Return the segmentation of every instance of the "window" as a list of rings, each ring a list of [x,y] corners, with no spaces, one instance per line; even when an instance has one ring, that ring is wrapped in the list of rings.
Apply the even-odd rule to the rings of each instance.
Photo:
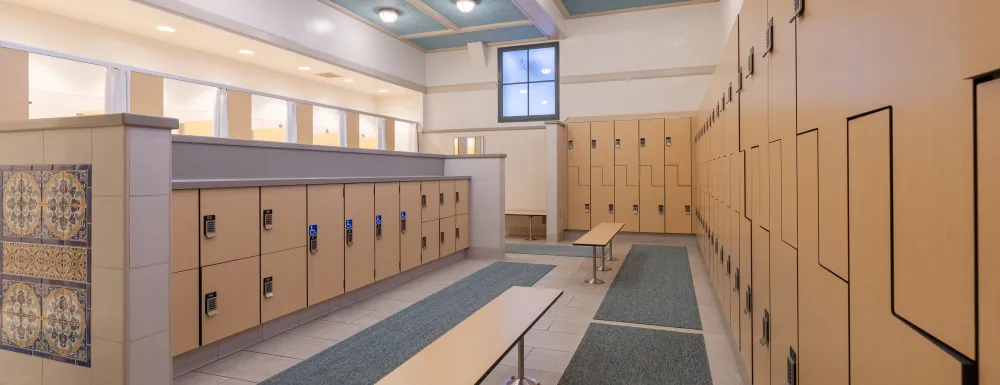
[[[164,116],[179,119],[179,128],[175,133],[183,135],[202,136],[215,136],[214,127],[215,108],[219,91],[217,88],[199,84],[164,78],[163,82]]]
[[[36,54],[28,54],[29,119],[33,119],[92,115],[104,114],[105,106],[105,95],[107,68],[101,66],[54,57]]]
[[[257,95],[251,95],[251,127],[253,140],[259,141],[282,142],[288,142],[287,135],[288,103],[284,100]]]
[[[558,43],[547,43],[535,45],[498,48],[498,80],[499,122],[520,122],[559,119],[559,78]]]

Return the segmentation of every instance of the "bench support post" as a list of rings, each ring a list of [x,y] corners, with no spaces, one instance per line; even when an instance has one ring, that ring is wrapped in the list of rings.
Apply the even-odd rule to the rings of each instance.
[[[524,339],[522,335],[518,342],[518,369],[517,376],[511,376],[509,380],[504,381],[502,385],[540,385],[536,379],[525,377],[524,370],[524,360],[525,356],[524,351]]]
[[[597,274],[598,268],[597,263],[598,255],[597,250],[597,246],[592,246],[593,254],[592,260],[593,266],[593,274],[592,278],[585,281],[585,283],[594,284],[602,284],[606,282],[597,278]],[[602,260],[602,267],[603,265],[603,255],[599,256]]]
[[[602,253],[599,258],[601,262],[599,267],[596,269],[599,271],[609,271],[613,270],[611,268],[606,266],[605,264],[605,260],[603,251],[604,247],[602,247]]]
[[[619,259],[614,257],[613,254],[613,237],[612,240],[610,242],[610,246],[607,260],[610,261],[618,261]]]

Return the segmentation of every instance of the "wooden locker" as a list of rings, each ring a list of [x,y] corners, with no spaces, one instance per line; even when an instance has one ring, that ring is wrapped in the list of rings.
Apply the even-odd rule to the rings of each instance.
[[[307,252],[305,247],[294,248],[261,256],[260,288],[259,292],[261,304],[261,322],[266,322],[307,307]],[[271,296],[268,296],[268,279],[270,279]]]
[[[332,185],[311,185],[307,187],[308,217],[308,224],[317,226],[316,251],[311,250],[311,244],[307,246],[308,258],[308,304],[311,306],[344,293],[345,289],[345,263],[344,228],[345,224],[344,199],[344,185],[340,184]]]
[[[647,183],[653,186],[664,186],[664,182],[663,178],[664,173],[662,169],[665,165],[664,156],[667,147],[665,139],[664,128],[664,119],[647,119],[639,121],[639,166],[651,166],[651,182],[643,182],[640,173],[640,183]]]
[[[466,179],[454,181],[455,191],[454,198],[455,196],[455,214],[457,215],[469,213],[469,187],[470,181]]]
[[[171,272],[185,271],[199,267],[199,190],[194,189],[190,190],[171,190],[171,234]]]
[[[348,148],[360,148],[360,117],[358,113],[354,112],[346,112],[346,143]]]
[[[718,236],[719,249],[717,263],[719,273],[717,283],[717,293],[722,311],[723,320],[729,318],[730,295],[728,297],[729,281],[729,268],[731,268],[731,261],[727,258],[731,256],[731,250],[729,228],[729,215],[727,215],[728,209],[721,200],[717,200]]]
[[[131,72],[129,83],[129,112],[134,114],[164,117],[164,93],[163,78],[159,76],[151,75],[138,72]]]
[[[665,136],[670,139],[670,145],[666,147],[664,156],[665,166],[675,165],[679,167],[678,181],[678,185],[691,185],[692,151],[692,146],[690,130],[690,118],[669,118],[665,120]]]
[[[201,308],[199,301],[199,270],[195,269],[171,273],[170,294],[170,320],[172,356],[176,356],[180,354],[194,349],[199,346],[199,313]]]
[[[993,81],[977,86],[978,138],[978,168],[979,224],[979,256],[978,261],[979,325],[997,325],[1000,321],[1000,239],[987,234],[1000,234],[1000,81]],[[979,384],[1000,383],[1000,328],[979,328]]]
[[[615,222],[615,188],[613,181],[605,182],[603,180],[604,176],[609,174],[613,176],[614,172],[608,173],[603,170],[609,168],[614,169],[613,165],[608,167],[591,167],[591,201],[590,224],[589,229],[602,223],[609,222]]]
[[[759,166],[760,162],[759,157],[759,147],[754,147],[750,149],[746,165],[746,204],[747,218],[754,220],[759,216]]]
[[[260,324],[260,256],[253,257],[202,267],[201,294],[200,302],[202,345],[207,345]],[[206,298],[214,298],[217,314],[209,316],[206,311]]]
[[[615,133],[614,122],[607,121],[605,122],[591,122],[590,129],[590,136],[591,140],[590,147],[590,166],[610,168],[610,170],[605,170],[606,175],[611,175],[611,179],[605,178],[607,185],[613,184],[613,167],[615,164],[615,152],[614,143]],[[594,183],[592,178],[591,184]]]
[[[569,123],[567,129],[567,164],[569,168],[576,167],[583,169],[588,169],[591,165],[591,148],[590,144],[591,136],[591,122],[576,122],[574,123]],[[590,185],[590,176],[587,172],[586,175],[581,175],[580,185]]]
[[[228,137],[234,139],[252,140],[252,120],[251,116],[252,106],[252,99],[250,94],[243,92],[232,90],[227,90],[227,97],[226,101],[228,125]]]
[[[755,166],[758,172],[757,176],[758,180],[755,184],[756,192],[755,198],[758,202],[758,213],[753,219],[755,224],[765,229],[770,230],[770,216],[771,212],[770,207],[771,203],[770,196],[771,191],[770,176],[770,171],[771,167],[770,158],[771,153],[769,143],[759,147],[758,156],[758,161]]]
[[[628,185],[627,180],[628,171],[626,173],[627,166],[616,166],[615,174],[616,180],[614,188],[614,221],[625,225],[621,231],[635,232],[639,232],[639,186]]]
[[[616,180],[616,186],[619,180],[625,181],[627,186],[639,186],[638,166],[639,162],[639,122],[636,120],[628,121],[614,121],[614,144],[615,150],[614,152]],[[618,173],[625,171],[625,179],[618,179]]]
[[[448,217],[446,218],[441,218],[439,225],[440,227],[438,239],[440,243],[439,252],[441,257],[446,257],[456,252],[456,240],[454,236],[455,228],[455,217]]]
[[[440,219],[440,208],[441,206],[439,200],[440,188],[439,181],[423,181],[421,184],[421,192],[422,190],[421,203],[422,207],[421,220],[425,222],[428,221]]]
[[[781,172],[782,166],[781,153],[782,141],[778,140],[768,144],[769,151],[768,152],[768,182],[769,185],[767,198],[769,202],[768,207],[769,213],[768,218],[770,219],[768,229],[773,234],[772,238],[776,240],[780,240],[782,233],[781,213],[782,205],[782,187]]]
[[[819,228],[819,260],[822,265],[845,280],[850,281],[850,272],[848,268],[848,258],[847,254],[848,238],[847,212],[848,208],[847,195],[847,139],[846,130],[827,129],[817,133],[818,149],[819,216],[823,225]]]
[[[374,224],[374,184],[370,183],[360,183],[345,185],[345,290],[349,292],[365,286],[374,282],[375,273]],[[351,227],[347,228],[346,222],[351,222]]]
[[[456,241],[455,247],[456,251],[468,249],[470,245],[469,222],[469,214],[462,214],[455,217],[455,237]]]
[[[260,255],[260,193],[257,187],[242,188],[202,189],[200,193],[200,215],[199,226],[201,250],[201,266],[207,266],[239,259]],[[205,222],[214,223],[215,231],[210,239],[206,234]]]
[[[741,299],[740,304],[740,329],[739,338],[740,354],[744,363],[744,368],[748,376],[753,377],[753,351],[758,342],[754,337],[759,326],[759,321],[755,319],[747,293],[753,295],[752,264],[752,250],[751,234],[754,227],[751,221],[745,218],[740,218],[740,279],[739,294]]]
[[[764,335],[766,328],[766,319],[770,318],[770,289],[769,285],[770,279],[770,236],[769,232],[755,223],[753,224],[751,245],[752,251],[751,263],[752,267],[752,288],[751,299],[753,323],[754,327],[752,337],[754,342],[759,342],[753,344],[753,384],[770,384],[771,380],[770,373],[771,366],[770,362],[771,348],[769,340]]]
[[[568,167],[568,173],[567,178],[568,184],[567,188],[568,202],[567,215],[568,219],[567,224],[567,228],[571,230],[591,230],[591,186],[587,185],[581,185],[580,180],[586,173],[588,181],[590,178],[590,167],[575,167]]]
[[[781,236],[784,241],[793,247],[797,247],[797,214],[798,210],[797,206],[796,181],[795,144],[793,140],[783,140],[781,148],[781,169],[780,173],[781,183],[781,206],[780,210],[781,214],[780,220],[782,224],[782,229]]]
[[[771,234],[770,276],[771,342],[771,385],[787,385],[787,376],[781,374],[787,373],[787,364],[791,350],[799,353],[798,310],[797,251],[780,239],[780,234]]]
[[[399,273],[401,268],[399,221],[400,203],[400,183],[392,182],[388,183],[375,183],[375,280],[378,281],[392,276]]]
[[[441,257],[440,250],[441,243],[440,240],[440,221],[438,220],[427,221],[422,223],[421,251],[422,261],[425,264],[437,259]]]
[[[654,166],[639,166],[640,170],[640,186],[639,191],[640,195],[639,199],[640,209],[639,218],[640,222],[639,227],[639,232],[650,233],[664,233],[666,220],[665,195],[664,186],[653,186],[653,169],[659,167],[665,167],[662,165]]]
[[[729,224],[731,237],[730,243],[731,249],[727,257],[731,264],[730,269],[729,281],[726,295],[730,296],[730,316],[728,320],[732,334],[737,341],[737,351],[739,346],[741,308],[740,303],[741,298],[737,280],[737,273],[740,269],[741,254],[740,223],[742,219],[741,215],[735,211],[731,211]]]
[[[5,48],[0,48],[0,84],[4,85],[3,90],[0,94],[0,121],[20,121],[29,119],[29,107],[30,103],[29,92],[29,52]]]
[[[666,233],[690,234],[691,230],[693,213],[690,212],[691,198],[691,186],[681,186],[677,185],[679,172],[677,166],[665,166],[665,181],[666,185],[665,192],[665,202],[666,218],[665,229]]]
[[[439,215],[442,218],[455,216],[456,210],[455,211],[456,205],[454,197],[455,187],[455,180],[444,180],[439,182],[439,195],[436,200],[440,205]]]
[[[306,223],[306,186],[277,186],[275,187],[260,187],[261,220],[261,253],[266,254],[305,246],[308,237]],[[268,215],[270,215],[270,223],[268,223]]]
[[[422,235],[421,204],[421,182],[400,182],[400,219],[405,212],[406,218],[406,224],[400,223],[400,270],[405,271],[421,265],[421,239]]]

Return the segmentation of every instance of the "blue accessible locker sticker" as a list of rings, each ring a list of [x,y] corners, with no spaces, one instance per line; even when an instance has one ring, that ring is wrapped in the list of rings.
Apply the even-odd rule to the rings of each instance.
[[[318,225],[316,224],[312,224],[308,226],[308,235],[311,236],[317,236],[318,234]]]
[[[345,222],[345,229],[348,230],[352,230],[353,228],[353,220],[351,219],[347,219]]]
[[[376,215],[375,222],[376,220],[376,225],[381,225],[382,223],[382,215]]]
[[[400,212],[400,220],[406,221],[406,213],[407,212],[404,211]]]

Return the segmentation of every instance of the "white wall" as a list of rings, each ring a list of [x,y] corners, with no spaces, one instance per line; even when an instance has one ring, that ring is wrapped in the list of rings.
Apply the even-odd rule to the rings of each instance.
[[[735,23],[741,8],[743,0],[720,0],[722,23],[722,30],[723,36],[728,36],[728,35]]]
[[[98,60],[138,67],[160,72],[225,84],[257,91],[302,99],[364,111],[375,112],[375,97],[314,82],[235,61],[171,45],[91,24],[0,1],[0,39],[11,42]]]
[[[380,96],[376,97],[376,113],[397,118],[410,120],[416,122],[423,122],[424,114],[424,94],[402,96],[392,95]]]
[[[30,54],[29,59],[29,119],[75,116],[86,111],[103,111],[105,102],[105,83],[107,71],[105,67],[42,55]]]
[[[332,58],[334,63],[388,81],[384,75],[394,76],[421,85],[425,83],[423,52],[397,40],[374,28],[315,0],[179,0],[188,5],[201,9],[243,25],[242,29],[263,31],[294,42],[311,50],[319,52]],[[153,0],[153,4],[167,4],[171,1]]]

